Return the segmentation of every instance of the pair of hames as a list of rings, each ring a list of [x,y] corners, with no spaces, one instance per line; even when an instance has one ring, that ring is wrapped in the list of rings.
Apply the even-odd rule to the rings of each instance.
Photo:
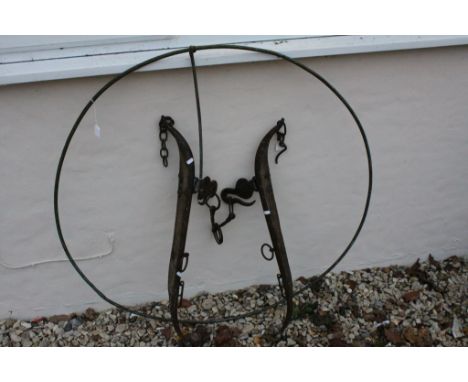
[[[193,194],[197,194],[198,203],[209,207],[212,230],[214,237],[219,245],[223,242],[222,227],[235,218],[234,205],[252,206],[255,201],[248,202],[255,192],[259,193],[262,207],[271,239],[272,245],[266,243],[261,246],[262,255],[266,260],[270,261],[276,258],[279,270],[277,277],[282,295],[286,302],[286,312],[283,319],[283,329],[286,327],[292,315],[293,303],[293,282],[285,245],[281,229],[280,220],[275,200],[268,160],[269,145],[273,137],[277,136],[278,146],[282,148],[275,159],[277,163],[278,157],[288,148],[285,144],[286,126],[284,119],[279,120],[275,126],[269,130],[260,143],[255,156],[254,177],[250,180],[242,178],[237,181],[235,188],[226,188],[221,191],[221,199],[217,193],[217,182],[207,177],[201,179],[195,178],[195,164],[191,148],[180,132],[175,128],[173,118],[166,116],[162,116],[159,125],[163,138],[169,132],[174,138],[177,143],[179,154],[179,175],[175,224],[168,276],[169,305],[172,322],[177,332],[182,335],[178,317],[178,307],[183,298],[184,282],[181,275],[187,269],[189,254],[185,250],[187,232]],[[229,215],[221,224],[215,221],[215,212],[220,208],[221,200],[229,206]],[[265,248],[269,250],[269,254],[265,254]],[[167,166],[167,161],[162,162]],[[214,199],[214,204],[209,203]]]

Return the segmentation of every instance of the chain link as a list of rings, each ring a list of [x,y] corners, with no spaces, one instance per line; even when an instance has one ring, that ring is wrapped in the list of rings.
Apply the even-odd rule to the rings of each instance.
[[[160,155],[163,162],[164,167],[168,167],[168,160],[169,152],[167,148],[166,144],[168,137],[167,126],[164,124],[160,124],[159,137],[161,144]]]

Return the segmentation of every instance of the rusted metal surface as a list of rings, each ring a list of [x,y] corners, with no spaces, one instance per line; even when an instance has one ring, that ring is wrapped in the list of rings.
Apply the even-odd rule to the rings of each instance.
[[[195,168],[192,152],[187,142],[174,126],[174,120],[170,117],[162,116],[159,124],[160,130],[169,132],[174,138],[177,144],[179,155],[179,177],[177,195],[177,205],[171,254],[168,275],[168,285],[170,312],[173,325],[177,332],[181,333],[177,312],[178,306],[183,296],[184,284],[181,275],[187,267],[189,254],[185,252],[186,239],[191,207],[192,197],[194,191],[195,177]],[[167,162],[162,162],[166,165]]]
[[[286,300],[286,313],[283,322],[283,330],[287,326],[291,318],[293,306],[293,286],[292,277],[281,227],[279,215],[276,205],[268,162],[268,151],[271,139],[276,135],[278,139],[278,144],[282,149],[276,156],[275,161],[277,164],[279,156],[287,149],[284,142],[286,131],[286,126],[283,118],[276,123],[278,124],[265,135],[258,148],[255,159],[255,180],[261,200],[262,207],[270,235],[272,246],[266,243],[262,245],[261,249],[262,255],[266,260],[270,260],[274,257],[276,258],[279,270],[278,279],[282,294]],[[271,256],[266,258],[263,250],[266,246],[269,248]]]
[[[280,274],[277,275],[281,293],[286,301],[286,313],[284,317],[282,329],[286,328],[292,313],[293,283],[274,195],[268,161],[268,153],[271,139],[276,135],[278,145],[281,149],[275,159],[276,164],[278,158],[287,148],[285,144],[286,127],[284,119],[279,120],[276,125],[265,135],[257,149],[254,164],[255,177],[250,180],[243,178],[237,180],[234,188],[224,188],[221,192],[221,198],[217,193],[217,182],[209,177],[199,180],[195,178],[195,167],[192,152],[187,142],[174,126],[174,120],[170,117],[162,116],[159,124],[161,138],[161,132],[171,133],[177,143],[179,154],[179,178],[175,224],[168,277],[169,304],[172,322],[177,332],[182,335],[178,317],[178,307],[183,296],[184,282],[181,277],[187,266],[189,254],[185,252],[186,239],[193,193],[197,193],[199,204],[209,206],[213,236],[219,245],[223,242],[223,236],[221,228],[235,218],[234,205],[252,206],[256,200],[246,201],[253,197],[255,191],[259,192],[262,207],[270,235],[272,245],[266,243],[262,245],[261,250],[262,256],[269,261],[276,258]],[[215,222],[215,214],[221,205],[221,201],[228,205],[229,214],[223,222],[219,223]],[[165,156],[161,156],[163,160],[163,165],[167,167],[167,158],[169,154],[166,148]],[[264,254],[265,246],[270,250],[270,256]],[[165,140],[161,139],[162,149],[166,147]],[[215,203],[210,203],[210,199],[215,199]]]

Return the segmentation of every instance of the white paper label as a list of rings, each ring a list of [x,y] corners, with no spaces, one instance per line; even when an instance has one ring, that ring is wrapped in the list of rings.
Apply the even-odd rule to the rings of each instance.
[[[94,133],[97,138],[100,138],[101,136],[101,130],[100,126],[96,123],[94,126]]]

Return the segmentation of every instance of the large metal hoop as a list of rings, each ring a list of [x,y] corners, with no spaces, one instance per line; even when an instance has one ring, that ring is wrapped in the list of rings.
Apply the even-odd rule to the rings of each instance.
[[[165,53],[142,62],[128,69],[110,80],[93,96],[80,113],[68,135],[61,153],[56,172],[54,190],[54,210],[57,232],[62,246],[71,264],[83,280],[104,300],[117,308],[142,317],[170,323],[172,319],[133,310],[116,302],[108,297],[91,282],[80,268],[69,251],[62,232],[59,213],[59,202],[58,204],[60,180],[63,165],[72,139],[82,120],[95,101],[108,89],[126,76],[148,65],[167,58],[181,54],[204,50],[225,49],[250,51],[274,56],[289,62],[305,71],[323,83],[342,103],[347,109],[353,118],[360,132],[365,148],[368,166],[368,187],[365,205],[359,225],[349,243],[335,261],[315,279],[320,280],[336,266],[347,254],[355,242],[361,231],[367,216],[371,198],[373,177],[371,154],[366,134],[356,114],[344,97],[323,77],[300,62],[280,53],[265,49],[246,46],[221,44],[215,45],[194,46]],[[228,317],[210,318],[203,320],[178,320],[183,324],[207,324],[231,321],[260,314],[269,309],[275,308],[285,302],[281,299],[279,302],[245,313]],[[315,285],[309,284],[295,292],[296,295]]]

